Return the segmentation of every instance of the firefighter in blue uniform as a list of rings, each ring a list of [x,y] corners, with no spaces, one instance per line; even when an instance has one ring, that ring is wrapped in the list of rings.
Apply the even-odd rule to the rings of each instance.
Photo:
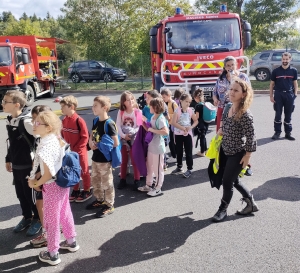
[[[274,129],[275,133],[272,137],[273,140],[277,140],[280,136],[281,132],[282,122],[281,118],[283,107],[284,109],[284,122],[285,138],[289,140],[296,140],[291,134],[292,130],[291,117],[294,110],[294,101],[297,96],[298,89],[297,78],[297,72],[296,68],[290,66],[291,58],[291,54],[285,51],[282,55],[282,65],[279,67],[273,70],[271,78],[270,89],[270,101],[274,104],[275,116],[274,125]],[[275,91],[273,96],[273,90]]]

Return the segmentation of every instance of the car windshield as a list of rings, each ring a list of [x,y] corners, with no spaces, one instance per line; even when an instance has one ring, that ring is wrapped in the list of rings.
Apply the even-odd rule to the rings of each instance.
[[[167,53],[179,54],[186,53],[194,53],[226,51],[237,50],[241,48],[241,44],[239,24],[237,19],[220,19],[216,20],[197,20],[193,21],[171,22],[166,24],[166,49]]]
[[[10,66],[12,64],[11,53],[10,47],[4,46],[6,47],[0,47],[0,66]]]
[[[113,66],[108,63],[103,61],[99,61],[99,62],[102,67],[113,68]]]

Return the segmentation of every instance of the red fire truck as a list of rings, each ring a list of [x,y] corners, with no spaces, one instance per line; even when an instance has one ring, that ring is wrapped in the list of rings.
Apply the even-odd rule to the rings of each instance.
[[[180,8],[176,8],[176,15],[164,19],[150,29],[150,45],[152,69],[152,75],[153,87],[158,90],[165,88],[173,89],[182,87],[191,92],[197,87],[203,88],[206,96],[211,98],[213,88],[217,79],[223,68],[223,61],[226,56],[234,56],[238,62],[239,69],[244,70],[249,74],[249,59],[243,55],[243,50],[251,44],[251,27],[249,23],[240,19],[238,14],[228,13],[225,5],[221,5],[222,9],[218,14],[211,14],[187,15],[182,14]]]
[[[67,41],[55,38],[46,38],[35,36],[0,36],[0,99],[2,100],[7,90],[20,90],[25,92],[27,100],[27,105],[31,105],[36,98],[46,94],[48,97],[53,97],[55,90],[55,82],[57,78],[57,73],[58,69],[57,64],[57,57],[56,44],[66,43]]]

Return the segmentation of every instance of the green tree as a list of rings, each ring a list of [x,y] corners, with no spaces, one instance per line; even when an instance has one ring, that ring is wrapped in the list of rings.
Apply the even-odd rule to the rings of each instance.
[[[21,19],[25,20],[29,19],[29,18],[26,13],[25,11],[20,18],[21,21]]]

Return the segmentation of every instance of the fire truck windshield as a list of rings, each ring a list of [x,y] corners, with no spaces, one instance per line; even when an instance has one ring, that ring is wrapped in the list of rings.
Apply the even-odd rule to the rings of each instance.
[[[239,24],[237,19],[216,19],[212,20],[202,20],[188,21],[170,22],[166,24],[165,34],[166,36],[166,49],[167,53],[180,54],[202,53],[203,52],[216,52],[237,50],[241,48],[241,41]]]
[[[0,66],[10,66],[12,64],[11,53],[10,47],[4,46],[2,47],[0,47]]]

